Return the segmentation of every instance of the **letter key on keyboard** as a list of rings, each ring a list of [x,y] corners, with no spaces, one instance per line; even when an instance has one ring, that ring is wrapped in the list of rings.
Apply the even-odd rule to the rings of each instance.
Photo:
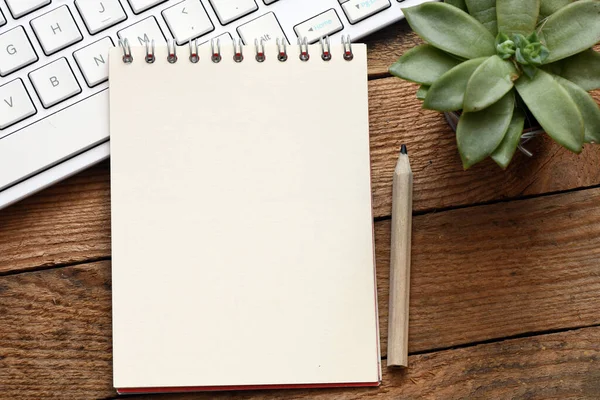
[[[295,26],[294,29],[298,37],[303,38],[306,36],[308,43],[313,43],[325,36],[330,35],[343,29],[343,26],[335,10],[331,9]]]
[[[19,26],[11,30],[0,34],[0,76],[6,76],[11,73],[32,63],[36,62],[38,58],[27,36],[23,27]]]
[[[46,55],[50,55],[83,39],[83,38],[67,6],[62,6],[30,21],[31,25],[35,33],[39,40]]]
[[[339,0],[351,24],[353,24],[362,20],[378,12],[391,6],[389,0]]]
[[[106,37],[102,39],[74,52],[74,57],[89,87],[93,87],[107,80],[108,78],[108,59],[109,49],[115,46],[110,37]]]
[[[245,24],[238,27],[238,33],[246,45],[253,45],[255,39],[262,40],[266,42],[274,42],[278,38],[285,38],[285,35],[280,26],[278,21],[273,13],[270,12]]]
[[[6,24],[6,20],[1,10],[0,11],[0,26],[4,26],[2,25]]]
[[[49,167],[61,160],[64,160],[82,151],[108,139],[108,90],[105,90],[83,101],[78,102],[63,110],[38,121],[19,131],[4,137],[0,138],[0,158],[5,166],[10,166],[10,168],[0,168],[0,191],[24,178]],[[92,115],[101,116],[86,126],[81,124],[75,130],[63,128],[73,121],[81,121]]]
[[[65,58],[60,59],[34,71],[29,74],[32,83],[44,107],[48,108],[65,100],[81,92],[81,89]]]
[[[127,38],[129,41],[131,46],[144,46],[146,42],[154,40],[156,45],[163,45],[167,43],[160,28],[154,17],[149,17],[118,32],[118,36],[121,40]]]
[[[258,7],[254,0],[209,0],[216,13],[222,25],[224,25],[257,10]]]
[[[36,110],[21,80],[20,79],[16,79],[0,87],[0,130],[4,129],[36,113]]]
[[[132,9],[135,14],[138,14],[167,0],[129,0]]]
[[[120,0],[76,0],[75,4],[89,32],[93,35],[118,23],[126,19],[126,15],[119,1]]]
[[[195,39],[215,29],[207,14],[203,6],[199,0],[186,0],[163,11],[163,15],[169,28],[176,39],[178,45],[183,45],[190,40]]]
[[[14,18],[18,18],[51,3],[51,0],[6,0],[8,6]]]

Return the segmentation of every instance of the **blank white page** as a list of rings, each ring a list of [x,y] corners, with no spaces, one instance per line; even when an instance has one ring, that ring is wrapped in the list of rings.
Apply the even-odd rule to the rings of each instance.
[[[318,44],[310,47],[311,60],[300,62],[298,46],[288,46],[289,60],[278,62],[276,46],[266,46],[266,62],[260,63],[254,59],[254,46],[244,48],[245,61],[235,64],[231,46],[223,46],[221,63],[212,63],[207,48],[196,65],[189,61],[187,47],[178,48],[179,62],[170,65],[166,60],[167,48],[157,48],[155,64],[144,63],[144,48],[132,48],[134,61],[124,65],[119,47],[110,52],[110,92],[114,365],[114,386],[120,388],[164,388],[281,385],[376,384],[380,381],[379,347],[371,203],[366,46],[355,44],[353,61],[342,59],[342,45],[332,45],[332,61],[322,61]]]

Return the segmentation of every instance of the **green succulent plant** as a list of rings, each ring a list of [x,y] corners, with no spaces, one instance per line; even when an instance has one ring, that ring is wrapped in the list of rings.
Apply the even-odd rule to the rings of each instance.
[[[600,40],[600,0],[446,0],[446,3],[427,3],[402,10],[410,26],[427,43],[411,49],[389,68],[391,74],[421,85],[416,97],[424,101],[423,108],[446,112],[462,110],[456,133],[458,149],[465,169],[489,157],[504,169],[508,166],[516,150],[527,118],[532,115],[545,132],[559,144],[576,153],[581,152],[584,143],[600,143],[600,108],[588,91],[600,88],[600,54],[592,49]]]

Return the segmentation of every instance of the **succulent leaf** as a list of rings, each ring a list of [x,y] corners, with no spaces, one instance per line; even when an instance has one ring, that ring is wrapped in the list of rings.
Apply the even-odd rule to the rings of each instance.
[[[511,161],[517,149],[524,128],[525,114],[522,110],[515,108],[509,127],[501,143],[491,155],[491,157],[501,168],[506,169]]]
[[[542,40],[546,45],[550,53],[545,63],[551,63],[568,57],[581,52],[592,47],[600,41],[600,1],[592,0],[577,1],[559,10],[553,14],[543,23],[540,35]]]
[[[562,87],[566,89],[569,94],[574,101],[582,115],[584,123],[585,134],[584,135],[584,141],[588,143],[600,143],[600,107],[590,94],[577,85],[565,79],[555,75],[555,78]]]
[[[407,52],[395,63],[389,68],[389,72],[393,75],[407,80],[426,85],[431,85],[443,74],[461,62],[448,54],[428,44],[424,44],[415,47]]]
[[[463,108],[464,97],[468,81],[474,72],[488,57],[482,57],[464,62],[456,66],[447,72],[438,79],[434,83],[430,88],[423,104],[423,108],[441,111],[456,111]]]
[[[461,115],[457,128],[457,143],[463,164],[463,168],[467,169],[491,155],[498,147],[502,141],[507,131],[513,115],[515,102],[514,93],[508,93],[496,103],[482,111],[471,113],[466,112]]]
[[[464,98],[463,109],[467,112],[474,112],[479,111],[495,103],[513,88],[513,82],[520,76],[514,65],[509,61],[503,60],[495,54],[483,62],[474,72],[468,82]]]
[[[574,1],[575,0],[540,0],[540,12],[539,19],[541,20],[547,17]]]
[[[534,78],[537,72],[537,68],[535,66],[531,65],[521,65],[521,68],[526,76],[532,79]]]
[[[466,0],[445,0],[445,3],[449,4],[458,8],[464,11],[467,11],[467,7],[465,1]]]
[[[496,38],[496,43],[495,41],[496,47],[497,55],[503,59],[508,59],[514,55],[516,51],[516,46],[513,40],[510,39],[507,35],[503,33],[499,33]]]
[[[466,5],[469,13],[471,15],[481,23],[485,27],[495,36],[498,32],[496,12],[496,0],[465,0]]]
[[[584,136],[584,128],[582,115],[569,94],[550,74],[542,70],[539,70],[533,79],[523,76],[515,82],[515,87],[531,112],[548,135],[561,145],[570,150],[577,153],[581,152]]]
[[[566,79],[578,85],[587,91],[600,89],[600,54],[591,49],[582,52],[554,63],[548,64],[544,67],[547,71],[561,76]]]
[[[495,53],[494,36],[480,23],[473,17],[458,8],[445,3],[427,2],[417,6],[402,9],[409,24],[415,32],[430,44],[442,50],[460,57],[468,59],[494,55]]]
[[[538,20],[540,5],[540,0],[496,0],[498,27],[498,31],[511,35],[517,33],[527,35],[534,31]]]
[[[417,99],[422,100],[424,100],[425,99],[430,88],[430,86],[425,85],[421,85],[418,90],[416,95]]]

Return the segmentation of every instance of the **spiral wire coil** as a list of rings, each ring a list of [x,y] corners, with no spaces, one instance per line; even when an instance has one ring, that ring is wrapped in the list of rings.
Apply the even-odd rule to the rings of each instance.
[[[126,64],[134,63],[130,44],[127,38],[118,41],[118,45],[122,50],[122,61]],[[276,38],[277,60],[281,62],[288,61],[287,42],[285,38]],[[321,59],[324,61],[329,61],[333,58],[331,50],[330,40],[328,36],[319,40],[321,51]],[[299,47],[299,59],[304,62],[310,61],[309,45],[306,37],[302,38],[298,38],[297,43]],[[220,39],[211,39],[210,45],[211,47],[211,54],[210,58],[212,62],[217,63],[222,62]],[[233,40],[233,59],[236,63],[240,63],[244,61],[244,47],[241,39]],[[260,40],[256,39],[254,42],[255,52],[255,60],[260,63],[264,62],[267,57],[265,50],[264,38]],[[151,64],[156,61],[155,40],[145,41],[145,62]],[[199,50],[198,40],[189,40],[189,61],[194,64],[199,62],[201,56]],[[351,39],[349,35],[347,36],[342,36],[343,54],[343,59],[350,62],[354,57],[352,49]],[[174,64],[178,61],[177,50],[177,45],[173,39],[167,40],[167,60],[170,64]]]

